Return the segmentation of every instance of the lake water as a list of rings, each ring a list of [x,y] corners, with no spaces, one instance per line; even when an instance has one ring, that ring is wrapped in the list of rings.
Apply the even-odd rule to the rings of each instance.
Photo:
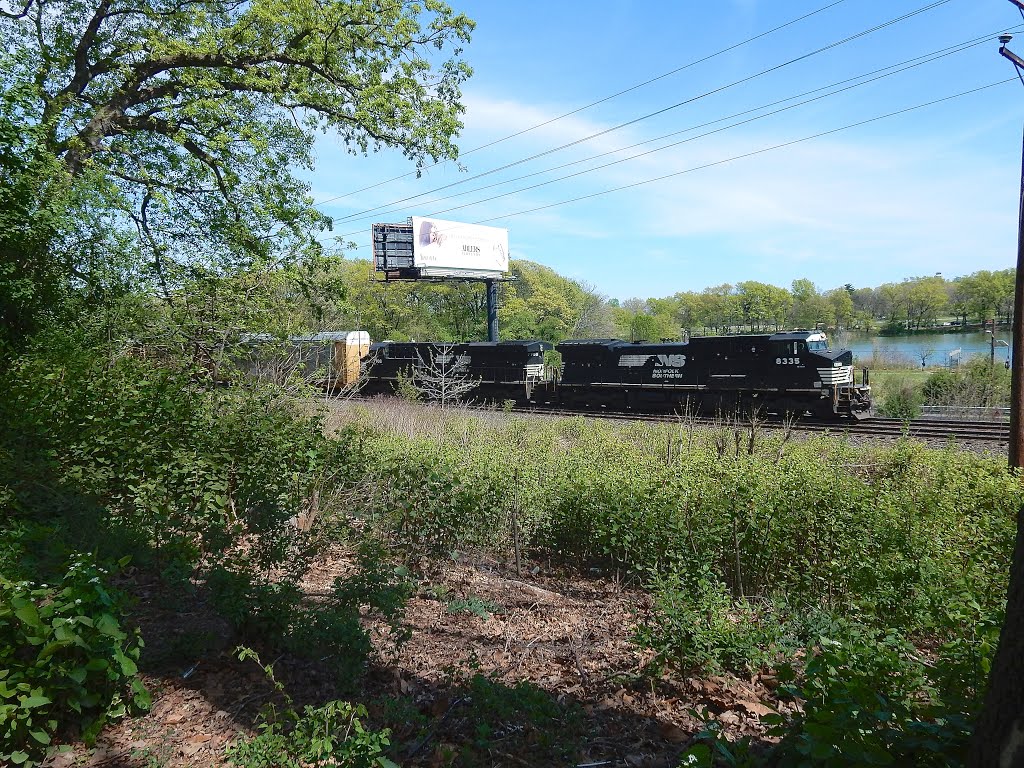
[[[976,355],[990,356],[990,335],[982,332],[941,334],[922,334],[906,336],[876,336],[850,332],[841,334],[839,338],[831,337],[832,349],[844,348],[853,350],[857,364],[869,363],[876,351],[880,359],[891,359],[895,362],[902,357],[907,362],[917,365],[921,364],[921,355],[931,351],[927,359],[928,366],[948,364],[954,350],[961,349],[961,361]],[[1010,344],[1012,340],[1010,328],[996,330],[996,338]],[[998,363],[1006,360],[1008,348],[997,343],[995,358]]]

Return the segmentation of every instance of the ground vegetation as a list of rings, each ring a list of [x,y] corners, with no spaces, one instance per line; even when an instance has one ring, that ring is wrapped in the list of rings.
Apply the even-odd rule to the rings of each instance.
[[[332,406],[299,375],[276,383],[242,375],[247,345],[328,327],[366,328],[376,338],[479,339],[483,295],[468,286],[382,286],[370,280],[366,263],[326,251],[320,243],[331,222],[317,211],[296,171],[310,164],[315,132],[329,130],[356,152],[395,147],[413,163],[455,159],[465,67],[458,52],[473,23],[442,2],[28,0],[0,7],[0,504],[0,760],[15,765],[69,765],[79,760],[136,765],[556,765],[604,762],[671,766],[711,760],[834,764],[962,762],[1003,619],[1006,577],[1024,491],[999,458],[928,449],[911,441],[865,450],[832,435],[802,442],[751,423],[611,427],[584,420],[538,421],[498,412],[483,417],[406,401]],[[698,330],[753,331],[801,323],[849,326],[864,306],[852,285],[823,292],[804,280],[787,289],[750,281],[659,300],[615,302],[540,265],[517,261],[504,292],[503,322],[517,334],[555,341],[575,335],[677,338]],[[928,277],[880,289],[871,317],[915,329],[937,319],[944,280]],[[967,318],[1006,311],[1000,277],[979,273],[956,287]],[[934,382],[936,392],[975,383]]]

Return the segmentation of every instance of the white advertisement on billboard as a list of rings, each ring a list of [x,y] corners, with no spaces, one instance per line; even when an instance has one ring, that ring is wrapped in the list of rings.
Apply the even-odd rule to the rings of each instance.
[[[502,273],[508,271],[508,229],[489,227],[414,216],[412,220],[414,265],[424,273],[471,272]]]

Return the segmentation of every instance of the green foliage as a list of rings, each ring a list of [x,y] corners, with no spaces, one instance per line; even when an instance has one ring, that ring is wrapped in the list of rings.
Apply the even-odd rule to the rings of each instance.
[[[359,259],[324,258],[322,270],[308,272],[302,283],[310,288],[310,297],[319,311],[316,315],[292,303],[290,311],[308,325],[319,327],[367,329],[373,339],[459,341],[487,338],[486,294],[479,283],[384,283],[365,279],[373,268],[370,261]],[[517,281],[502,284],[499,306],[499,322],[503,338],[538,339],[556,342],[569,337],[611,336],[615,333],[606,299],[591,288],[562,276],[547,267],[521,260],[511,260],[510,269]]]
[[[588,287],[560,275],[550,268],[529,261],[518,260],[510,262],[510,269],[516,281],[504,286],[504,294],[499,309],[499,318],[505,337],[525,339],[533,338],[556,342],[569,338],[608,336],[612,327],[611,318],[603,298]]]
[[[800,706],[792,716],[772,714],[760,718],[778,744],[757,754],[749,737],[731,743],[718,724],[704,711],[705,728],[694,737],[697,743],[684,754],[679,766],[712,766],[712,755],[717,764],[736,766],[768,765],[797,768],[884,765],[965,766],[972,724],[980,703],[977,670],[960,666],[950,655],[951,646],[942,646],[936,664],[924,662],[916,648],[897,633],[872,630],[841,621],[832,626],[843,639],[820,638],[808,648],[804,665],[784,664],[778,671],[781,696],[792,697]],[[995,648],[977,645],[986,664],[990,662]]]
[[[392,146],[417,163],[457,157],[452,138],[461,129],[461,85],[470,74],[457,46],[467,41],[475,24],[443,3],[367,5],[343,1],[283,3],[273,0],[246,3],[208,2],[197,6],[164,0],[130,1],[113,7],[104,1],[62,0],[45,4],[29,3],[22,14],[0,14],[0,212],[0,313],[4,329],[20,339],[58,313],[71,294],[103,307],[110,285],[142,285],[165,298],[172,310],[191,305],[177,291],[242,272],[266,275],[282,262],[314,261],[322,250],[314,235],[330,226],[329,219],[312,207],[308,186],[293,169],[312,167],[315,134],[331,130],[355,154]]]
[[[911,381],[901,377],[897,377],[888,381],[885,392],[881,395],[878,413],[884,417],[908,420],[919,416],[923,398],[919,388]]]
[[[478,673],[473,675],[463,689],[472,707],[474,733],[470,751],[461,757],[460,763],[464,765],[487,764],[487,756],[491,754],[495,743],[514,731],[520,731],[520,748],[529,751],[523,756],[532,764],[566,764],[577,751],[577,740],[583,736],[579,705],[572,703],[560,703],[550,693],[528,681],[522,681],[510,686]],[[479,760],[474,759],[479,752]]]
[[[754,606],[744,601],[733,601],[725,585],[707,570],[692,575],[684,573],[654,574],[648,588],[653,593],[654,602],[651,613],[642,620],[637,632],[636,641],[641,646],[656,651],[655,665],[673,668],[687,674],[695,672],[718,673],[724,670],[737,671],[753,671],[773,659],[772,651],[779,634],[778,627],[765,626],[771,615],[760,615]]]
[[[690,711],[705,724],[693,737],[693,744],[681,756],[677,768],[713,768],[717,765],[723,765],[732,768],[757,768],[768,763],[763,755],[755,753],[750,736],[733,741],[727,737],[720,723],[714,720],[707,708],[701,712]]]
[[[322,435],[316,415],[304,414],[275,389],[207,389],[191,369],[175,370],[132,358],[105,361],[78,347],[88,338],[52,335],[41,341],[39,352],[19,358],[3,381],[9,393],[3,413],[12,434],[20,436],[19,450],[31,449],[35,472],[45,474],[47,483],[70,489],[99,507],[79,506],[73,514],[93,513],[99,547],[111,532],[133,542],[141,563],[154,562],[162,569],[179,559],[190,566],[206,555],[243,557],[259,568],[301,569],[318,544],[315,527],[305,532],[288,520],[311,512],[310,503],[322,489],[327,463],[336,449]],[[33,478],[13,479],[16,503],[29,505]]]
[[[17,519],[57,519],[62,534],[54,540],[96,547],[112,556],[133,552],[139,565],[151,567],[182,585],[204,580],[212,602],[244,637],[256,637],[286,650],[331,657],[343,682],[352,682],[364,668],[371,645],[360,623],[360,612],[369,609],[392,623],[396,643],[406,635],[399,622],[410,590],[407,573],[388,564],[386,551],[369,544],[362,546],[354,575],[338,582],[329,599],[315,608],[304,603],[298,583],[329,537],[351,536],[340,494],[349,464],[348,446],[326,439],[319,414],[272,387],[209,388],[194,369],[179,370],[128,357],[106,362],[77,347],[80,337],[53,337],[37,352],[20,357],[4,382],[10,395],[0,408],[11,430],[0,438],[0,450],[18,451],[19,463],[0,461],[0,488],[6,486]],[[15,541],[36,534],[24,523],[9,537],[11,555],[0,544],[0,562],[17,562],[24,548]],[[38,496],[41,486],[59,495],[60,505],[44,506],[54,495]]]
[[[110,571],[83,554],[68,563],[63,577],[55,584],[10,581],[0,575],[0,745],[0,758],[16,765],[31,765],[43,756],[60,729],[78,731],[85,743],[91,743],[104,725],[134,711],[148,709],[150,696],[136,676],[142,641],[137,630],[126,630],[122,625],[123,608],[119,599],[106,583]]]
[[[224,750],[231,764],[244,768],[303,768],[310,765],[344,768],[397,768],[384,754],[390,744],[390,732],[386,729],[379,731],[368,729],[361,720],[368,715],[363,706],[335,700],[316,707],[307,705],[299,712],[282,684],[274,678],[272,666],[268,665],[262,668],[284,702],[280,707],[270,704],[263,708],[257,723],[258,736],[242,737]],[[239,660],[252,659],[260,664],[257,653],[242,647],[239,651]]]
[[[928,670],[912,645],[894,633],[852,631],[842,640],[823,639],[808,659],[799,681],[787,686],[786,691],[800,700],[803,709],[788,722],[777,716],[766,718],[782,739],[777,751],[780,766],[959,765],[965,759],[972,718],[961,710],[941,706],[935,697]],[[789,671],[790,679],[796,679],[796,672]]]
[[[956,280],[955,302],[957,313],[966,319],[968,315],[980,321],[984,322],[1001,315],[1007,318],[1012,311],[1015,280],[1015,270],[1008,269],[997,271],[981,270]]]
[[[562,713],[561,708],[548,692],[527,681],[521,681],[512,686],[506,686],[482,674],[475,674],[469,681],[468,692],[472,699],[475,711],[481,721],[496,723],[517,719],[521,719],[533,725],[540,725],[558,718]]]
[[[361,621],[364,615],[378,616],[389,623],[393,642],[400,644],[408,639],[408,631],[401,623],[407,602],[414,589],[406,568],[390,566],[385,558],[386,553],[368,541],[360,548],[355,571],[352,575],[336,578],[329,597],[314,605],[308,604],[295,584],[289,581],[270,580],[243,565],[234,571],[221,567],[213,568],[206,578],[216,609],[229,620],[245,640],[257,639],[306,658],[330,659],[340,684],[351,686],[361,674],[373,647]]]
[[[466,598],[453,599],[447,602],[446,608],[446,612],[452,614],[471,614],[483,619],[488,619],[492,614],[502,613],[503,609],[496,603],[474,596],[470,596]]]
[[[421,394],[415,383],[414,376],[410,373],[398,371],[395,385],[395,394],[402,399],[411,402],[415,402],[421,400]]]
[[[884,447],[857,448],[829,436],[793,443],[770,433],[758,434],[748,452],[749,434],[742,428],[714,431],[648,424],[623,427],[579,419],[540,423],[510,416],[496,422],[425,411],[418,432],[406,411],[395,433],[384,430],[389,418],[384,406],[346,428],[339,438],[360,448],[350,475],[363,503],[359,511],[374,529],[412,555],[483,549],[511,558],[517,525],[522,548],[580,566],[629,573],[652,588],[655,606],[641,630],[641,640],[658,652],[662,663],[683,668],[751,669],[834,630],[833,615],[943,643],[963,636],[962,665],[978,667],[977,649],[991,640],[987,628],[998,625],[1016,527],[1016,511],[1024,500],[1019,480],[998,460],[952,450],[934,451],[908,440]]]
[[[364,512],[378,523],[381,531],[393,544],[407,550],[444,556],[460,548],[483,546],[507,540],[511,533],[509,515],[514,486],[513,479],[503,467],[475,462],[472,455],[420,441],[388,441],[387,445],[373,444],[371,455],[357,473],[366,498],[380,498],[380,504],[369,505]],[[342,440],[350,440],[350,432],[341,435]],[[473,429],[469,422],[462,422],[469,429]]]
[[[921,396],[926,404],[948,406],[968,406],[991,407],[1008,405],[1010,400],[1010,387],[1011,373],[999,361],[993,366],[987,357],[979,356],[970,360],[964,365],[954,370],[939,371],[931,375],[921,388]]]

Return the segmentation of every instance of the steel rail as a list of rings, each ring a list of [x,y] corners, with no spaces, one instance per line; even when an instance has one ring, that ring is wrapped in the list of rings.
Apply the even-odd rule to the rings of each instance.
[[[719,417],[664,413],[658,414],[602,409],[569,409],[540,406],[518,406],[507,413],[515,415],[536,415],[553,418],[570,418],[579,417],[618,421],[690,424],[702,427],[749,428],[753,422],[759,428],[779,430],[784,429],[806,432],[828,432],[840,434],[899,438],[906,437],[1008,443],[1009,429],[1006,423],[955,420],[917,419],[907,421],[898,419],[871,418],[860,421],[816,421],[800,418],[789,421],[779,417],[763,417],[752,420],[748,417],[724,416]],[[500,408],[476,405],[464,405],[459,408],[475,412],[496,414],[505,413]]]

